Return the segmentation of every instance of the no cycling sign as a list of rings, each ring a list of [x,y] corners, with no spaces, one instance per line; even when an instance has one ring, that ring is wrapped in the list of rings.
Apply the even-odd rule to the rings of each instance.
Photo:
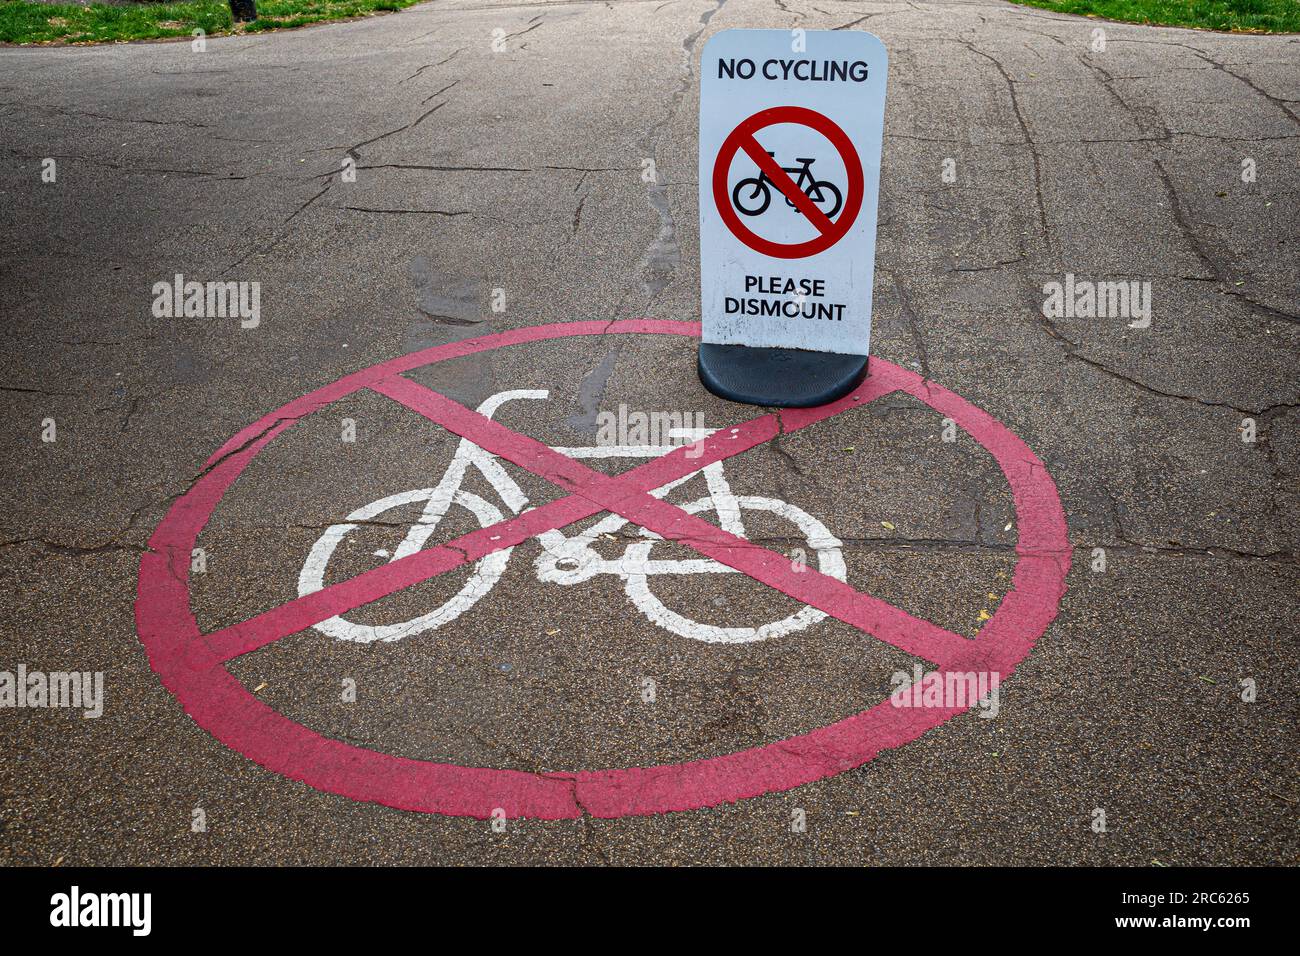
[[[703,335],[706,342],[797,348],[865,355],[868,347],[887,53],[878,38],[863,32],[752,30],[730,30],[715,35],[704,48],[701,67],[700,175]]]
[[[881,40],[869,33],[848,31],[727,30],[714,36],[702,51],[699,154],[702,336],[701,376],[708,388],[724,397],[757,404],[814,405],[840,397],[865,374],[869,342],[887,55]],[[800,350],[794,353],[757,352],[770,349]]]

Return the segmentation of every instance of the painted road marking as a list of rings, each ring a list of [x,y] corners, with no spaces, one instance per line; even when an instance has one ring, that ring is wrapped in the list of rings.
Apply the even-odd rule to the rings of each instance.
[[[369,382],[366,387],[394,400],[482,448],[560,486],[583,501],[584,518],[607,509],[670,540],[676,541],[892,644],[906,652],[940,665],[965,651],[967,639],[911,615],[812,568],[794,568],[788,556],[755,545],[651,495],[642,482],[630,482],[635,470],[613,479],[409,380],[396,375]],[[205,641],[224,662],[359,606],[468,563],[471,552],[481,558],[576,519],[565,517],[554,525],[528,524],[529,534],[518,537],[519,526],[505,521],[461,537],[435,550],[420,552],[284,604],[241,623],[205,635]],[[687,475],[696,469],[700,460],[724,460],[746,449],[733,431],[705,440],[703,459],[691,459],[684,448],[665,458],[676,458]],[[454,552],[450,559],[421,561],[422,556],[448,551]],[[842,412],[869,397],[864,393],[857,402],[837,409]]]
[[[1008,677],[1056,616],[1071,555],[1060,498],[1042,462],[1009,429],[958,396],[897,366],[873,360],[872,374],[854,393],[826,406],[762,416],[705,438],[702,456],[687,458],[687,445],[611,479],[399,375],[426,364],[502,347],[571,336],[633,333],[696,336],[698,324],[647,321],[570,323],[526,328],[437,347],[374,366],[299,398],[237,434],[210,459],[205,471],[157,527],[141,565],[136,611],[138,632],[161,679],[195,721],[224,743],[273,771],[339,795],[410,810],[487,818],[496,807],[515,817],[576,818],[584,811],[604,818],[696,808],[798,786],[862,764],[883,750],[908,742],[967,708],[894,708],[888,701],[811,733],[728,755],[659,767],[543,774],[469,767],[394,757],[321,736],[268,707],[229,673],[224,662],[388,594],[518,544],[522,540],[608,510],[689,547],[948,671],[986,670]],[[787,557],[762,549],[649,494],[653,490],[700,467],[832,417],[896,390],[911,393],[960,425],[995,457],[1011,485],[1019,532],[1013,587],[977,639],[964,639],[811,569],[795,574]],[[566,497],[281,605],[236,626],[202,635],[189,606],[189,553],[222,496],[258,452],[297,420],[363,388],[387,395],[480,446],[571,491]]]
[[[642,528],[643,541],[629,543],[621,559],[605,560],[592,546],[601,536],[618,534],[628,521],[615,512],[571,538],[555,528],[537,535],[543,553],[534,561],[539,581],[565,585],[577,584],[602,573],[621,578],[630,602],[653,623],[683,637],[713,643],[747,643],[790,634],[825,619],[825,612],[807,606],[784,618],[754,627],[721,627],[702,623],[668,609],[650,590],[650,577],[669,574],[740,573],[713,560],[651,560],[650,552],[659,536]],[[522,489],[491,454],[467,438],[462,438],[443,478],[433,487],[390,495],[357,509],[341,523],[329,526],[310,550],[299,576],[300,597],[324,589],[328,565],[337,548],[361,522],[371,522],[393,509],[423,501],[423,510],[395,551],[377,551],[377,556],[397,561],[421,550],[454,504],[469,512],[484,529],[505,519],[500,509],[485,499],[462,488],[467,471],[475,467],[512,513],[518,514],[530,504]],[[745,540],[744,512],[769,512],[796,526],[823,573],[843,582],[847,574],[839,542],[819,520],[786,501],[766,497],[733,495],[721,460],[705,465],[649,492],[659,499],[697,474],[704,475],[710,495],[677,507],[688,514],[716,511],[722,529]],[[337,639],[363,643],[400,640],[452,622],[489,594],[506,570],[513,548],[506,548],[480,559],[462,588],[439,607],[406,621],[381,625],[358,624],[337,616],[312,626]],[[614,446],[550,449],[571,458],[656,458],[673,452],[677,446]],[[546,390],[516,389],[492,395],[479,406],[476,413],[489,420],[507,401],[549,398]],[[678,429],[676,437],[696,443],[714,433],[706,429]]]

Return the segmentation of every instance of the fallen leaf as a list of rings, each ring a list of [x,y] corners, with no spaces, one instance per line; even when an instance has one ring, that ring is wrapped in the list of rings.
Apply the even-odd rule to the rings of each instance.
[[[981,609],[978,616],[978,620],[983,621],[989,620],[992,617],[986,609]]]
[[[896,530],[895,525],[888,521],[881,521],[881,525],[885,528],[889,530]]]

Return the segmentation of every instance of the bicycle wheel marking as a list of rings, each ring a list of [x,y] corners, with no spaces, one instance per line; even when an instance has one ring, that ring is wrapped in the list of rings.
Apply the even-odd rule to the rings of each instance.
[[[723,221],[736,238],[752,249],[769,256],[785,259],[805,258],[827,250],[847,234],[855,222],[862,207],[864,195],[864,175],[861,160],[849,137],[837,124],[819,112],[803,107],[784,106],[765,109],[751,116],[736,127],[723,143],[714,166],[712,177],[713,198]],[[782,122],[810,127],[828,139],[841,156],[848,179],[842,208],[834,221],[828,218],[755,139],[755,133]],[[735,209],[728,188],[730,167],[739,151],[744,152],[813,225],[819,233],[818,237],[799,243],[778,243],[758,235],[742,223]]]
[[[155,531],[141,565],[136,611],[139,636],[164,684],[197,723],[227,745],[276,772],[332,793],[403,809],[487,818],[497,806],[513,817],[573,818],[585,811],[605,817],[697,808],[800,785],[856,766],[946,721],[961,709],[895,708],[888,701],[807,735],[720,757],[650,768],[546,774],[464,767],[395,757],[326,738],[268,708],[237,681],[222,663],[284,636],[547,530],[611,510],[951,671],[982,669],[1009,675],[1056,615],[1070,558],[1060,497],[1040,460],[1002,424],[957,396],[894,365],[873,361],[872,374],[857,392],[827,407],[797,410],[757,418],[705,439],[703,455],[686,461],[684,447],[612,479],[402,377],[400,373],[435,361],[526,342],[602,333],[699,334],[697,324],[637,321],[533,327],[429,349],[355,373],[286,405],[229,440]],[[976,640],[961,638],[812,570],[793,575],[786,557],[761,549],[648,494],[649,490],[790,431],[801,429],[898,389],[908,392],[954,420],[992,453],[1010,482],[1020,534],[1013,587]],[[387,395],[490,451],[572,491],[568,497],[282,605],[232,628],[201,635],[188,603],[189,552],[223,494],[261,449],[294,421],[364,387]]]

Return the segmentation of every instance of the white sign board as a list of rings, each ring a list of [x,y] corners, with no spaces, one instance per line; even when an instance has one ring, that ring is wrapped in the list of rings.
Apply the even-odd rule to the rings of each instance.
[[[871,33],[849,31],[727,30],[714,35],[703,49],[701,67],[699,185],[703,343],[789,348],[864,356],[868,354],[887,63],[885,45]]]

